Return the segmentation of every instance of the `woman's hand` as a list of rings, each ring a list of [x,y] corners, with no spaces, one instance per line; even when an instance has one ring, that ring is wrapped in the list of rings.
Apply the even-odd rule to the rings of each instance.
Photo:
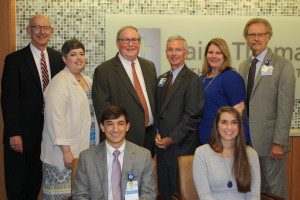
[[[62,151],[64,163],[64,166],[69,169],[73,168],[72,167],[72,163],[74,159],[74,157],[70,149],[70,146],[68,145],[60,145],[60,147]]]

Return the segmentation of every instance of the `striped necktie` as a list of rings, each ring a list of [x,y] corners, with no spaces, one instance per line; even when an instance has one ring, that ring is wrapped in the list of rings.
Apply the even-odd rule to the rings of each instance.
[[[120,151],[119,150],[115,150],[113,153],[114,159],[113,157],[112,168],[111,180],[112,192],[113,200],[121,200],[121,166],[118,157],[120,155]]]
[[[42,74],[43,92],[44,92],[49,82],[49,77],[47,68],[47,64],[46,64],[44,52],[42,50],[41,55],[41,70]]]

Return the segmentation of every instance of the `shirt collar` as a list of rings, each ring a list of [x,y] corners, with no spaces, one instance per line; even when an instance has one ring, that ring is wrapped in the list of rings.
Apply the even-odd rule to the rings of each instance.
[[[173,70],[171,70],[173,77],[173,82],[177,76],[184,66],[186,64],[183,64],[183,65],[176,69],[172,71]]]
[[[262,63],[267,53],[268,49],[267,47],[263,52],[262,52],[256,57],[259,61],[260,62]],[[252,61],[254,57],[252,54],[251,58],[251,62]]]
[[[110,145],[107,141],[106,139],[105,143],[107,151],[109,154],[113,154],[113,153],[115,150],[119,150],[121,154],[124,150],[125,148],[126,139],[124,142],[118,149],[116,149]]]
[[[129,61],[124,58],[120,53],[118,53],[119,59],[121,60],[122,64],[123,62],[129,65],[130,67],[131,65],[131,63],[134,62],[136,64],[138,60],[137,61],[137,57],[134,61]]]

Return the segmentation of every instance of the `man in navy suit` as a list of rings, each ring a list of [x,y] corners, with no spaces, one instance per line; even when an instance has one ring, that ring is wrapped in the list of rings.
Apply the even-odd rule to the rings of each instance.
[[[4,127],[4,155],[5,181],[7,196],[9,200],[37,199],[42,181],[42,165],[40,159],[41,140],[44,120],[43,111],[44,107],[43,96],[43,92],[49,80],[64,67],[61,54],[59,52],[47,47],[48,42],[53,33],[53,28],[51,25],[50,19],[46,16],[40,14],[31,17],[26,30],[31,39],[30,44],[23,48],[6,56],[5,61],[2,79],[2,87],[1,104],[3,113]]]
[[[191,71],[185,64],[185,60],[188,54],[186,41],[182,36],[176,35],[171,37],[167,40],[166,47],[166,56],[171,66],[171,70],[159,76],[157,88],[157,106],[158,110],[157,115],[157,121],[158,131],[155,138],[157,162],[158,189],[164,200],[170,200],[174,196],[178,196],[178,167],[177,160],[178,156],[187,155],[193,155],[195,150],[199,145],[198,123],[199,123],[202,117],[202,109],[204,101],[204,92],[202,87],[202,83],[198,75]]]

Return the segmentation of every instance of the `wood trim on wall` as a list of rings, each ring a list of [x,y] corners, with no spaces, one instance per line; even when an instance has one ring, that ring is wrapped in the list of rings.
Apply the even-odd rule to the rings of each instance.
[[[1,32],[0,37],[0,78],[1,80],[2,76],[4,61],[6,55],[16,50],[16,7],[15,0],[1,0],[0,3],[0,28]],[[0,199],[6,200],[6,196],[4,179],[3,152],[3,124],[2,111],[0,107],[0,113],[1,111],[0,118]],[[1,82],[0,81],[0,86],[1,86]],[[1,87],[0,88],[0,93],[1,91]]]

